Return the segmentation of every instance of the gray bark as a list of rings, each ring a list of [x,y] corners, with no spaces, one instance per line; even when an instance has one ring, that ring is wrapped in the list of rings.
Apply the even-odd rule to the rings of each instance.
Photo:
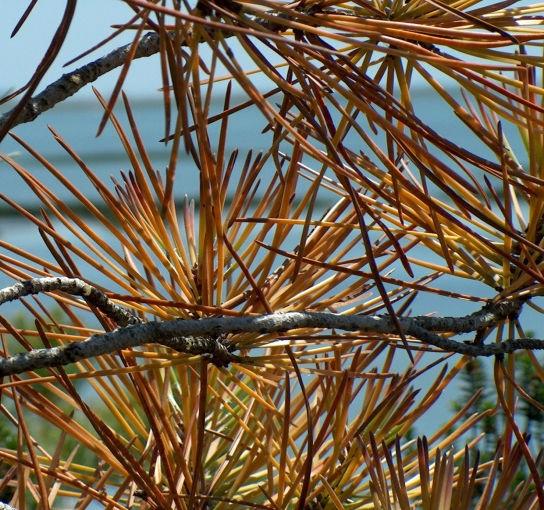
[[[113,303],[102,291],[78,278],[58,277],[45,277],[43,278],[37,278],[21,282],[9,287],[0,290],[0,305],[4,303],[18,299],[30,295],[54,291],[61,291],[69,294],[83,297],[87,303],[94,306],[104,313],[108,317],[115,321],[118,326],[125,326],[139,323],[142,321],[129,310]]]
[[[10,129],[20,124],[33,121],[41,114],[78,92],[83,87],[116,68],[124,65],[131,46],[131,42],[114,50],[100,58],[63,75],[57,80],[49,85],[41,92],[29,100],[15,120],[11,124]],[[155,32],[147,32],[138,43],[133,59],[148,57],[159,52],[160,44],[160,36]],[[250,18],[260,23],[262,27],[274,31],[280,31],[284,29],[281,25],[260,20],[250,14]],[[0,131],[9,119],[13,110],[0,115]],[[284,15],[279,15],[274,11],[269,11],[269,14],[274,14],[280,18]],[[228,38],[232,35],[227,32],[223,35]],[[182,41],[182,45],[186,44]]]
[[[29,100],[10,127],[14,127],[20,124],[30,122],[37,118],[40,114],[54,107],[55,105],[73,95],[86,85],[93,82],[103,75],[124,64],[131,45],[127,44],[92,62],[84,65],[73,71],[63,75],[57,80],[49,85],[41,92]],[[159,51],[159,37],[157,33],[151,32],[143,36],[136,50],[134,59],[151,56]],[[11,110],[0,116],[0,131],[10,117]]]
[[[230,362],[250,361],[250,358],[241,358],[233,354],[236,349],[236,341],[227,339],[228,335],[243,333],[267,334],[287,332],[300,329],[330,329],[365,333],[384,336],[384,341],[390,341],[389,335],[396,338],[398,331],[396,323],[390,316],[343,315],[324,312],[290,312],[244,317],[217,317],[194,320],[176,319],[168,321],[143,323],[129,311],[111,302],[102,292],[81,280],[60,277],[34,279],[0,290],[0,304],[26,295],[57,290],[83,296],[87,299],[94,295],[101,304],[101,309],[109,312],[109,316],[117,317],[117,322],[124,327],[108,333],[94,335],[82,341],[48,349],[37,349],[0,360],[0,377],[42,368],[63,366],[78,361],[150,343],[158,343],[187,354],[208,356],[211,362],[219,366],[227,366]],[[433,346],[446,351],[475,357],[501,355],[522,349],[544,350],[544,341],[536,339],[518,339],[492,344],[477,344],[454,340],[438,333],[455,334],[477,332],[494,326],[502,321],[517,317],[522,305],[522,301],[506,301],[498,304],[489,303],[480,310],[464,317],[400,317],[399,321],[404,333],[426,345]]]

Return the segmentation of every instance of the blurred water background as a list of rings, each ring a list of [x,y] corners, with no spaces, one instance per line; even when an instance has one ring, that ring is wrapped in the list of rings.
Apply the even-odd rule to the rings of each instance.
[[[111,177],[119,180],[121,172],[130,171],[130,163],[113,128],[109,124],[100,137],[94,137],[102,112],[101,107],[92,98],[81,101],[73,100],[61,104],[37,118],[34,122],[18,126],[14,131],[57,168],[91,199],[97,199],[98,193],[72,158],[54,139],[47,126],[58,132],[96,175],[111,186]],[[421,118],[436,131],[449,140],[484,157],[490,157],[489,152],[452,112],[444,102],[428,89],[422,89],[414,94],[416,110]],[[139,129],[153,164],[157,170],[164,171],[168,162],[170,147],[158,142],[164,135],[164,113],[161,100],[138,100],[131,103]],[[239,152],[238,167],[240,167],[248,152],[264,151],[269,147],[270,133],[262,134],[266,122],[256,108],[249,108],[235,114],[229,124],[230,133],[227,153],[237,148]],[[34,227],[24,220],[4,201],[0,201],[0,237],[41,256],[47,253]],[[8,154],[70,205],[74,203],[73,197],[49,172],[17,143],[8,137],[0,144],[0,151]],[[1,182],[0,192],[34,212],[39,206],[39,201],[19,176],[5,162],[0,162]],[[186,195],[190,198],[197,198],[199,189],[197,169],[185,152],[181,149],[174,192],[180,204]],[[320,199],[314,217],[319,218],[326,208],[334,203],[335,197],[332,193],[320,193]],[[470,286],[475,285],[482,291],[478,283],[452,278],[450,290],[471,292]],[[218,134],[219,126],[218,122],[210,126],[210,137],[213,146]],[[474,304],[460,302],[458,314],[474,309]],[[444,312],[434,308],[440,304],[433,299],[433,307],[423,304],[424,312]],[[261,179],[265,182],[272,175],[273,169],[266,166]],[[230,104],[242,103],[246,98],[234,97]],[[515,149],[520,147],[516,137],[511,137],[511,142]],[[125,121],[122,110],[119,114],[120,121]],[[129,132],[128,123],[124,122],[125,129]]]
[[[113,129],[109,126],[99,138],[94,137],[103,111],[94,99],[79,100],[75,99],[58,106],[40,116],[34,123],[18,126],[14,131],[43,155],[89,197],[96,198],[98,194],[72,159],[53,138],[46,126],[51,126],[68,142],[97,176],[110,182],[110,178],[130,169],[129,162]],[[490,154],[436,95],[422,88],[414,94],[416,110],[426,123],[455,143],[486,157]],[[170,148],[158,142],[164,135],[164,113],[161,100],[136,100],[131,103],[142,135],[157,171],[165,169]],[[260,133],[265,126],[264,118],[254,109],[246,109],[236,115],[231,123],[230,149],[239,148],[241,163],[248,151],[258,152],[268,148],[269,135]],[[4,202],[0,200],[0,237],[32,253],[50,259],[49,254],[37,232],[37,228],[19,216]],[[449,299],[429,294],[420,296],[412,307],[412,314],[462,315],[475,311],[481,305],[467,301]],[[12,140],[6,139],[0,146],[0,152],[7,153],[69,203],[71,198],[63,187],[31,156]],[[38,210],[39,202],[17,174],[6,163],[0,162],[0,192],[31,210]],[[434,430],[449,417],[451,403],[459,396],[459,385],[455,382],[448,386],[443,396],[420,421],[420,432]],[[195,198],[199,195],[197,173],[189,158],[182,151],[177,172],[175,194],[181,203],[186,195]],[[454,278],[442,279],[440,287],[453,291],[489,297],[494,292],[478,282]],[[539,336],[539,322],[535,313],[528,311],[524,323]],[[313,217],[318,218],[332,202],[334,197],[324,194]],[[431,383],[436,374],[436,369],[424,375],[419,384]],[[21,308],[15,302],[1,311],[7,315]],[[14,283],[0,273],[0,287]],[[211,139],[216,135],[219,123],[210,128]],[[511,141],[514,150],[521,148],[513,135]],[[244,98],[234,97],[231,104],[242,102]],[[405,274],[399,266],[399,272],[393,275],[398,278]],[[100,232],[100,228],[89,219],[90,224]],[[418,256],[417,248],[411,255]],[[421,270],[415,272],[423,275]]]

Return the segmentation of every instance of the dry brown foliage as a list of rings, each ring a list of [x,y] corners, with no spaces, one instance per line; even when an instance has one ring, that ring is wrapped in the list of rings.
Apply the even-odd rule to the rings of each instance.
[[[40,214],[27,210],[5,194],[1,197],[39,231],[51,254],[46,260],[0,240],[0,269],[11,283],[36,277],[61,276],[82,278],[146,321],[248,315],[284,311],[332,311],[344,314],[386,314],[399,319],[423,296],[474,301],[475,311],[484,303],[520,299],[537,310],[544,283],[543,116],[542,6],[510,1],[494,3],[467,0],[240,2],[233,0],[166,1],[126,0],[127,23],[114,27],[113,35],[132,33],[117,86],[108,99],[95,92],[104,113],[98,131],[111,122],[132,166],[112,183],[102,182],[70,146],[70,136],[50,131],[99,193],[101,203],[91,203],[79,188],[13,131],[9,134],[74,196],[69,204],[10,156],[1,156],[42,203]],[[0,490],[13,489],[13,507],[61,508],[64,496],[76,498],[78,510],[98,503],[105,508],[411,509],[544,508],[541,457],[524,434],[518,411],[520,398],[540,406],[516,381],[514,353],[494,359],[495,408],[470,415],[478,394],[420,439],[411,439],[413,429],[468,362],[466,357],[443,352],[399,331],[394,335],[347,333],[306,328],[284,333],[242,333],[231,339],[245,361],[218,368],[205,356],[187,355],[153,344],[81,361],[68,367],[33,371],[3,380],[0,410],[17,431],[16,448],[0,448],[0,457],[6,465]],[[117,327],[110,317],[78,297],[57,292],[25,304],[33,326],[18,328],[1,318],[4,353],[65,344]],[[158,58],[170,161],[165,171],[156,168],[147,151],[157,140],[143,140],[122,85],[134,58]],[[450,107],[449,114],[465,123],[467,136],[480,139],[482,151],[469,151],[427,125],[413,85],[423,80]],[[63,43],[76,0],[66,2],[66,10],[44,59],[25,88],[16,94],[17,106],[0,122],[0,137],[23,119],[24,110]],[[256,128],[270,131],[270,147],[263,153],[238,154],[230,129],[241,109],[257,107]],[[479,460],[477,423],[499,412],[505,418],[494,458]],[[522,311],[471,339],[498,342],[525,336]],[[199,179],[200,189],[196,202],[182,199],[177,191],[179,179]],[[481,282],[481,295],[448,291],[450,278]],[[526,153],[515,155],[506,136],[520,136]],[[196,170],[179,169],[180,150],[188,152]],[[531,352],[535,376],[544,380],[544,369]],[[224,98],[222,111],[213,111],[211,99]],[[268,89],[256,86],[255,76],[267,76]],[[247,97],[233,105],[233,86]],[[122,108],[129,119],[125,124],[117,117]],[[156,44],[144,55],[142,43]],[[221,124],[217,137],[209,128]]]

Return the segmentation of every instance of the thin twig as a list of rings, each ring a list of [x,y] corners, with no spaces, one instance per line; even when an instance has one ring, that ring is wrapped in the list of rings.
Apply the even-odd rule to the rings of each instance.
[[[242,359],[232,353],[236,346],[234,342],[225,342],[226,335],[241,333],[252,333],[265,334],[286,332],[298,329],[331,329],[347,331],[356,331],[381,335],[396,335],[398,331],[397,324],[388,316],[341,315],[323,312],[288,312],[248,317],[217,317],[194,320],[177,319],[161,322],[133,323],[115,331],[91,336],[86,340],[48,349],[38,349],[0,360],[0,376],[12,375],[40,368],[62,366],[78,361],[150,343],[158,343],[187,354],[209,356],[215,365],[224,366]],[[535,339],[517,339],[489,345],[478,345],[442,337],[436,332],[464,333],[477,331],[485,327],[491,327],[506,319],[516,317],[523,303],[519,300],[487,305],[475,313],[462,317],[399,317],[401,328],[405,334],[425,344],[440,348],[444,351],[472,356],[487,356],[500,355],[522,349],[539,350],[544,348],[544,341]],[[60,277],[34,279],[0,290],[0,304],[30,294],[59,290],[83,296],[88,299],[91,295],[97,298],[95,305],[119,317],[119,322],[132,320],[124,315],[129,312],[111,302],[102,292],[78,279]]]
[[[35,295],[41,293],[56,291],[61,291],[69,294],[83,297],[90,305],[94,306],[115,322],[120,327],[141,323],[141,319],[135,315],[129,310],[114,303],[100,290],[78,278],[58,277],[45,277],[43,278],[37,278],[21,282],[9,287],[0,290],[0,305],[30,295]]]
[[[37,118],[40,114],[54,107],[55,105],[73,95],[86,85],[93,82],[101,76],[116,68],[124,65],[131,44],[127,44],[116,49],[103,57],[84,65],[73,71],[65,74],[27,102],[17,117],[11,124],[10,128],[20,124],[30,122]],[[154,32],[149,32],[141,39],[133,59],[151,56],[159,51],[159,35]],[[11,116],[13,109],[0,116],[0,131]]]
[[[57,104],[77,93],[80,89],[116,68],[124,65],[132,44],[130,43],[117,48],[100,58],[63,75],[57,80],[49,85],[41,92],[29,100],[15,119],[11,121],[10,129],[20,124],[31,122],[41,114],[51,109]],[[136,49],[133,59],[137,59],[151,56],[159,52],[160,46],[160,35],[155,32],[148,32],[143,36]],[[260,21],[260,25],[265,29],[277,32],[287,28],[265,21]],[[4,128],[15,108],[1,115],[0,116],[0,131]],[[228,38],[234,34],[224,33],[223,37]],[[276,11],[268,11],[269,15],[277,15]],[[182,46],[186,45],[185,41],[181,41]]]

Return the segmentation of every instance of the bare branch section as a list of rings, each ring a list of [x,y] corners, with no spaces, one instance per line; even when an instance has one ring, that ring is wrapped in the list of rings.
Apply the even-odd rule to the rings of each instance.
[[[63,75],[57,80],[49,85],[41,92],[29,100],[15,120],[11,122],[10,129],[20,124],[31,122],[41,114],[78,92],[83,87],[116,68],[124,65],[132,43],[130,43],[113,50],[108,54],[73,71]],[[148,32],[142,38],[132,59],[137,59],[151,56],[159,52],[160,42],[160,36],[155,32]],[[277,32],[286,28],[270,22],[255,19],[262,27]],[[0,115],[0,132],[4,128],[14,109]],[[284,17],[272,10],[267,13],[280,17]],[[225,33],[223,37],[229,37],[233,34]],[[186,45],[182,40],[181,44]]]
[[[10,301],[16,300],[26,296],[55,291],[61,291],[73,295],[81,296],[91,305],[97,308],[116,323],[120,327],[141,323],[141,319],[128,310],[112,302],[102,291],[78,278],[56,277],[46,277],[28,280],[0,290],[0,305]]]
[[[41,92],[29,100],[15,120],[11,122],[10,129],[20,124],[31,122],[41,114],[51,109],[57,104],[77,93],[80,89],[116,68],[124,65],[131,46],[130,43],[114,50],[108,54],[73,71],[63,75],[57,80],[49,85]],[[143,36],[137,47],[133,59],[148,57],[159,52],[159,46],[160,36],[155,32],[149,32]],[[0,115],[0,132],[10,118],[13,110]]]
[[[388,316],[343,315],[321,312],[289,312],[247,317],[218,317],[195,320],[176,319],[172,321],[140,323],[140,318],[125,315],[132,313],[114,304],[100,291],[78,279],[60,277],[34,279],[0,290],[0,304],[31,294],[56,290],[83,296],[104,311],[114,315],[124,327],[112,332],[94,335],[83,341],[49,349],[38,349],[0,360],[0,376],[7,376],[41,368],[62,366],[78,361],[150,343],[158,343],[189,355],[207,355],[215,365],[224,366],[242,359],[232,353],[237,346],[224,340],[228,335],[242,333],[266,334],[287,332],[299,329],[329,329],[386,335],[396,335],[398,331],[396,323]],[[482,345],[457,341],[439,336],[439,332],[466,333],[491,327],[508,318],[516,317],[522,305],[521,300],[488,305],[466,317],[403,317],[399,319],[402,328],[406,335],[445,351],[471,356],[487,356],[500,355],[522,349],[544,350],[544,341],[535,339],[511,340],[496,344]]]
[[[32,121],[42,113],[54,107],[55,105],[73,95],[86,85],[93,82],[101,76],[124,64],[131,45],[127,44],[114,50],[108,54],[69,73],[65,74],[60,78],[46,87],[43,91],[29,100],[10,127]],[[159,51],[159,35],[153,31],[143,37],[138,45],[134,59],[151,56]],[[12,110],[0,116],[0,131],[4,126],[12,112]]]

